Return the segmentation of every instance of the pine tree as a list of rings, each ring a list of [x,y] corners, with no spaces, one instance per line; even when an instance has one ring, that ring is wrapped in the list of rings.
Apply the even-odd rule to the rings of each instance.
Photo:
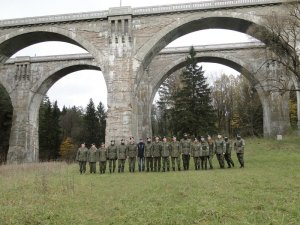
[[[208,85],[204,76],[204,72],[201,66],[199,66],[196,57],[196,53],[193,47],[191,47],[189,55],[186,59],[186,65],[183,71],[181,76],[182,88],[180,88],[175,92],[173,96],[174,102],[174,107],[172,111],[172,119],[176,122],[174,128],[176,135],[181,136],[185,131],[195,136],[202,135],[206,133],[212,133],[215,129],[215,124],[216,118],[214,110],[211,103],[212,103],[211,97],[210,95],[211,91]]]
[[[97,107],[97,115],[99,122],[99,139],[100,143],[105,143],[105,136],[106,122],[107,114],[104,106],[101,101]]]
[[[99,121],[96,114],[96,111],[94,103],[92,99],[90,99],[90,101],[86,108],[86,112],[84,116],[84,132],[85,142],[88,144],[93,144],[91,143],[99,144],[100,142],[100,126]]]

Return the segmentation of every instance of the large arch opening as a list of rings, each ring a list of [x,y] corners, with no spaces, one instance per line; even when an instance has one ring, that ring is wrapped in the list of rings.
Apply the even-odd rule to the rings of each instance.
[[[0,83],[0,165],[6,162],[8,150],[9,148],[9,142],[11,130],[12,123],[13,109],[13,108],[10,97],[5,88]]]

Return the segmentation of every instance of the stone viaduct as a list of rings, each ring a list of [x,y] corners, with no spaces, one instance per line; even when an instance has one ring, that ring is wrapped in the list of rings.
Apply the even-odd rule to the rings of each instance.
[[[43,97],[52,85],[59,79],[69,73],[84,69],[102,70],[106,83],[108,92],[108,115],[106,135],[107,142],[112,138],[117,140],[131,136],[144,137],[151,135],[150,114],[151,105],[155,92],[166,77],[182,68],[187,52],[187,48],[163,49],[171,42],[181,36],[195,31],[213,28],[235,30],[252,36],[262,42],[246,44],[207,46],[197,47],[199,62],[214,62],[223,64],[233,68],[245,75],[258,91],[264,110],[264,135],[271,137],[279,133],[283,133],[290,127],[288,105],[289,93],[281,94],[270,91],[278,80],[283,80],[291,84],[283,70],[275,65],[270,67],[263,64],[263,55],[267,53],[266,46],[268,41],[253,30],[265,29],[261,17],[271,11],[281,13],[283,0],[229,0],[137,8],[126,7],[114,8],[103,11],[7,20],[0,21],[0,82],[9,94],[14,109],[8,157],[8,162],[31,162],[38,161],[38,117],[39,107]],[[16,52],[30,45],[46,41],[60,41],[74,44],[86,50],[89,54],[31,58],[29,57],[9,58]],[[295,87],[300,86],[295,78]],[[298,100],[298,114],[300,108]]]

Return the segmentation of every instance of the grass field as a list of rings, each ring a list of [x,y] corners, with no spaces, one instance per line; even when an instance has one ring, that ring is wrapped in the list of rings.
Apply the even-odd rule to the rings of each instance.
[[[300,224],[300,137],[290,137],[283,141],[255,139],[246,140],[245,168],[218,169],[216,157],[214,160],[215,170],[199,171],[156,173],[143,173],[107,174],[103,175],[95,174],[79,175],[77,164],[52,163],[0,166],[0,224],[52,224],[62,225],[67,224],[154,224],[236,224],[240,225],[245,224]],[[234,162],[238,164],[235,154],[232,154]],[[126,170],[128,170],[128,165],[126,161]]]

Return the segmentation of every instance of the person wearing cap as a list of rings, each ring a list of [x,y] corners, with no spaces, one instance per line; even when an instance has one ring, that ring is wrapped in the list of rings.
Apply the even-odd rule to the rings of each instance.
[[[117,146],[115,144],[115,140],[111,140],[111,144],[108,148],[107,151],[109,162],[109,169],[110,173],[115,172],[116,165],[117,153]]]
[[[145,170],[145,160],[144,156],[145,150],[145,144],[143,140],[144,139],[140,139],[140,141],[137,146],[138,150],[138,168],[139,172],[141,172]]]
[[[183,165],[183,169],[185,170],[189,170],[189,165],[191,150],[192,146],[191,142],[188,138],[188,137],[187,133],[184,133],[184,137],[185,138],[181,139],[180,144],[182,156]]]
[[[217,137],[217,139],[215,141],[215,150],[218,161],[221,169],[224,169],[224,158],[225,150],[224,141],[222,139],[222,135],[219,134]]]
[[[126,149],[125,140],[123,139],[122,138],[121,143],[117,148],[117,152],[118,164],[118,173],[122,172],[123,174],[125,165],[126,157]]]
[[[80,148],[78,150],[76,156],[76,161],[78,161],[80,169],[80,174],[85,173],[86,171],[87,154],[88,149],[86,148],[84,143],[82,143]]]
[[[100,174],[105,174],[106,168],[107,157],[108,158],[106,147],[105,149],[105,144],[103,143],[101,143],[101,146],[98,150],[97,149],[99,162]]]
[[[126,155],[128,158],[129,168],[129,172],[134,173],[135,171],[135,166],[137,154],[137,146],[135,142],[133,137],[131,137],[130,140],[129,144],[126,147]]]
[[[181,158],[180,160],[181,151],[180,146],[180,142],[178,142],[176,137],[174,135],[172,141],[173,142],[171,142],[169,146],[170,146],[170,151],[172,166],[173,171],[175,171],[175,162],[177,163],[178,171],[182,170],[181,169],[180,164],[181,164],[180,162]]]
[[[162,146],[161,153],[162,158],[163,170],[161,171],[165,172],[166,170],[169,171],[170,171],[170,158],[169,160],[170,152],[170,147],[166,137],[165,138],[164,136],[163,141],[161,145]]]
[[[199,139],[195,138],[193,143],[192,146],[191,156],[193,157],[194,161],[194,166],[195,170],[200,170],[200,157],[201,149],[201,145],[198,140]]]
[[[151,173],[153,170],[153,158],[152,156],[153,146],[151,142],[151,138],[149,136],[147,139],[147,143],[145,145],[145,151],[144,153],[146,165],[146,171],[149,172],[151,168]]]
[[[224,139],[225,153],[224,157],[227,163],[228,167],[229,168],[234,167],[234,163],[231,157],[231,153],[232,147],[230,140],[229,141],[228,137],[225,137]]]
[[[213,165],[212,161],[213,157],[215,154],[215,145],[213,140],[209,134],[207,137],[207,141],[209,148],[209,155],[208,160],[210,168],[211,169],[213,169]]]
[[[159,137],[157,136],[156,135],[155,140],[153,143],[153,150],[152,152],[153,156],[154,172],[160,172],[161,166],[161,154],[162,148],[160,140],[159,142]]]
[[[238,160],[240,164],[240,168],[244,168],[244,150],[245,142],[241,137],[240,135],[237,135],[236,140],[234,143],[234,149],[236,152]]]
[[[200,159],[201,169],[204,170],[204,169],[207,170],[207,163],[209,155],[209,147],[208,143],[202,135],[200,139],[201,148],[200,155]]]
[[[96,173],[96,169],[97,155],[97,148],[96,148],[94,143],[93,143],[87,153],[87,161],[89,162],[90,172],[91,173]]]

